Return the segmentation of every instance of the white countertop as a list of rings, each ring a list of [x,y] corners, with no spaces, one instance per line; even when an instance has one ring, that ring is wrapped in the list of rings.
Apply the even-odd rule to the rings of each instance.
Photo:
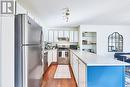
[[[58,50],[56,49],[51,49],[47,50],[44,50],[44,53],[49,51]]]
[[[130,64],[125,62],[124,62],[114,59],[114,55],[113,54],[113,58],[112,58],[105,56],[99,56],[93,53],[85,52],[86,51],[75,50],[71,50],[73,53],[85,63],[88,65],[86,66],[124,66],[128,65],[129,67]]]

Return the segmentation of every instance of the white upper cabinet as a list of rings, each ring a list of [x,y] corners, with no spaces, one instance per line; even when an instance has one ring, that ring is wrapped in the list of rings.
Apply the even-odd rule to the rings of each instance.
[[[43,33],[44,38],[45,39],[43,40],[48,42],[48,33],[47,29],[43,29],[44,35]]]
[[[69,36],[70,42],[74,42],[74,31],[70,31],[70,38]]]
[[[58,37],[64,37],[64,31],[58,31],[58,35],[59,33]]]
[[[69,31],[64,31],[64,37],[68,37],[69,39]]]
[[[48,31],[48,40],[49,42],[53,42],[53,31]]]
[[[78,31],[74,31],[74,41],[72,42],[78,42],[79,38],[78,40]]]
[[[58,42],[58,31],[54,31],[54,42]]]
[[[72,42],[78,42],[79,40],[79,34],[77,30],[50,30],[46,31],[45,29],[44,34],[44,41],[53,42],[58,42],[58,37],[65,37],[69,38],[69,41]]]

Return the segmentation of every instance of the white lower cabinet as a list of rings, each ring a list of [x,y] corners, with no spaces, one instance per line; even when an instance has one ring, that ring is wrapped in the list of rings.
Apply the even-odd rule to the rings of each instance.
[[[53,55],[52,50],[49,50],[48,53],[48,65],[49,67],[52,62],[53,57],[52,53]]]
[[[79,75],[78,66],[78,60],[76,56],[74,55],[73,54],[73,59],[74,57],[73,62],[74,74],[77,84],[78,86],[78,73]]]
[[[70,50],[70,63],[73,70],[73,54]]]
[[[80,59],[79,62],[79,86],[77,87],[86,87],[86,83],[85,85],[86,81],[86,66]]]
[[[56,49],[52,51],[53,53],[53,58],[52,62],[57,62],[57,49]]]
[[[48,50],[48,65],[49,67],[52,62],[57,62],[57,49],[53,49],[55,50]]]
[[[70,61],[72,68],[76,81],[76,82],[78,86],[79,87],[87,87],[86,84],[86,64],[85,64],[74,54],[70,51]]]

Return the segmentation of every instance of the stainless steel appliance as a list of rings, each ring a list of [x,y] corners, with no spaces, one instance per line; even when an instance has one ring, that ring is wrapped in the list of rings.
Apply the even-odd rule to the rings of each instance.
[[[41,54],[42,50],[42,27],[40,26],[29,17],[27,15],[23,14],[20,14],[15,16],[15,87],[30,87],[28,83],[29,81],[29,75],[34,68],[39,65],[42,64],[41,57],[42,59],[42,52]]]
[[[78,46],[79,45],[70,45],[70,49],[77,50]]]
[[[64,41],[68,42],[69,40],[69,38],[67,37],[58,37],[58,41]]]
[[[58,51],[57,49],[58,55],[58,64],[69,64],[70,59],[69,58],[69,52],[70,54],[69,49],[69,45],[66,44],[65,46],[65,44],[63,45],[64,44],[60,45],[62,44],[58,45]]]

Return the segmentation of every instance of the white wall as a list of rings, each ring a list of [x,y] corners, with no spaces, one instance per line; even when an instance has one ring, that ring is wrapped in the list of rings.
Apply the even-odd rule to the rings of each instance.
[[[1,67],[2,65],[1,69],[2,73],[1,71],[1,79],[2,79],[1,83],[1,87],[14,87],[14,17],[13,15],[11,16],[4,16],[2,17],[2,21],[1,36],[1,49],[0,47],[1,51]]]
[[[16,14],[26,14],[30,17],[41,26],[44,27],[42,23],[42,22],[38,16],[33,13],[27,8],[24,7],[19,3],[17,1],[16,6]]]
[[[2,17],[0,17],[0,48],[1,48],[1,44],[2,44],[1,42],[2,40],[2,36],[1,38],[2,34],[1,36],[2,32]],[[1,67],[2,69],[1,60],[2,58],[1,53],[2,49],[1,49],[0,50],[0,78],[1,76]],[[1,87],[1,83],[2,79],[0,79],[0,87]]]
[[[4,13],[4,15],[0,13],[0,87],[14,87],[14,14],[6,15]],[[3,1],[7,1],[9,0],[5,0]],[[12,0],[10,1],[14,1],[16,0]]]
[[[95,32],[97,32],[97,54],[100,55],[105,55],[113,57],[114,52],[113,54],[113,52],[108,52],[108,36],[114,32],[118,32],[122,35],[123,35],[124,40],[123,45],[124,52],[130,52],[130,45],[129,47],[130,43],[130,26],[128,25],[81,25],[80,28],[80,35],[82,31]],[[80,43],[81,45],[81,41],[80,39]],[[80,37],[81,39],[81,34]]]
[[[27,10],[24,9],[26,8],[23,8],[18,2],[16,5],[16,14],[27,14]]]
[[[58,27],[60,28],[45,28],[48,30],[78,30],[78,27],[67,27],[69,28],[65,27],[66,28],[62,27]]]

